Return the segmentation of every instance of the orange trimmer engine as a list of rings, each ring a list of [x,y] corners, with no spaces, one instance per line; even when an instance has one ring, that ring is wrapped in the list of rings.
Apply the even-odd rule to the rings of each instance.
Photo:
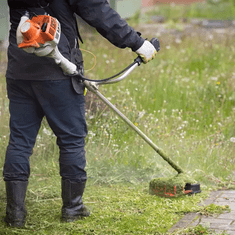
[[[48,15],[39,15],[30,17],[28,12],[26,12],[21,18],[20,22],[17,29],[16,35],[18,47],[22,49],[28,53],[32,53],[37,56],[42,57],[46,57],[54,59],[55,63],[59,65],[63,71],[64,75],[74,75],[78,73],[77,66],[62,55],[59,50],[57,45],[59,44],[61,32],[60,22],[55,18]]]
[[[41,43],[41,45],[48,41],[54,41],[57,45],[60,37],[60,25],[58,21],[54,18],[48,15],[37,15],[39,16],[34,16],[30,19],[27,19],[23,24],[20,29],[21,34],[22,32],[23,38],[23,42],[22,42],[17,46],[20,48],[26,48],[30,47],[39,48]]]

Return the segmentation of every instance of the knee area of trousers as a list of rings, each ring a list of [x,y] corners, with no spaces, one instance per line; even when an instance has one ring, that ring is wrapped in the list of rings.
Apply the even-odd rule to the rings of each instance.
[[[30,168],[28,163],[24,164],[20,163],[9,162],[5,162],[3,169],[3,176],[5,181],[16,181],[14,180],[26,181],[28,180],[30,173]]]

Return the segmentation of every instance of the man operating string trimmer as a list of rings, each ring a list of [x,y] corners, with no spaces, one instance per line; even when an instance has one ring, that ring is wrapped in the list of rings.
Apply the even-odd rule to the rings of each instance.
[[[30,172],[29,159],[44,115],[56,136],[60,152],[59,160],[62,190],[62,220],[68,222],[81,218],[90,214],[82,201],[82,197],[87,177],[85,169],[86,160],[84,147],[87,130],[85,115],[84,83],[71,77],[67,74],[83,73],[83,62],[78,42],[79,34],[74,14],[78,15],[89,24],[96,28],[98,32],[116,46],[120,48],[129,47],[140,56],[145,64],[155,57],[156,50],[150,42],[144,39],[121,18],[118,13],[111,8],[107,0],[8,0],[11,26],[9,39],[8,58],[8,65],[6,75],[10,117],[10,138],[6,153],[3,175],[6,185],[7,204],[5,222],[12,227],[23,227],[26,220],[25,198]]]

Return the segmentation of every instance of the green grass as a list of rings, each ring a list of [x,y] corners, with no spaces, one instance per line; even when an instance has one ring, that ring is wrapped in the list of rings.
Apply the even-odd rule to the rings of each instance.
[[[173,199],[161,198],[149,195],[148,190],[149,181],[157,177],[171,177],[177,173],[150,147],[112,112],[88,92],[87,99],[87,120],[89,131],[86,141],[88,182],[84,197],[85,204],[91,209],[91,216],[81,221],[67,224],[60,222],[61,201],[60,196],[60,179],[58,165],[58,149],[56,145],[56,139],[44,120],[31,159],[31,177],[26,201],[29,215],[25,229],[9,229],[1,220],[0,225],[0,234],[166,234],[168,229],[189,211],[205,213],[205,208],[197,206],[207,195],[210,190],[221,188],[234,188],[233,172],[235,168],[235,145],[234,141],[235,133],[234,127],[235,113],[235,73],[234,69],[235,49],[232,38],[228,38],[224,41],[210,40],[195,37],[191,38],[182,38],[182,43],[169,43],[161,41],[162,46],[157,58],[150,63],[139,67],[125,80],[117,84],[100,87],[100,91],[107,97],[176,162],[192,177],[201,184],[203,193],[192,197],[182,197]],[[103,78],[116,73],[133,61],[135,55],[128,50],[119,50],[94,33],[82,47],[93,52],[97,57],[97,66],[86,74],[91,78]],[[1,175],[9,133],[8,126],[9,118],[4,75],[1,75],[0,86],[1,95],[0,100],[0,169]],[[0,177],[0,217],[4,217],[5,207],[4,181]],[[85,70],[93,66],[94,61],[91,55],[84,52]],[[210,212],[219,209],[210,207]]]
[[[211,4],[205,1],[206,2],[195,3],[186,5],[172,4],[156,4],[156,6],[151,10],[147,11],[147,13],[143,15],[142,16],[142,21],[144,18],[146,22],[147,21],[151,22],[151,17],[154,16],[162,16],[164,17],[166,21],[172,21],[176,22],[183,19],[188,19],[188,20],[197,18],[198,19],[203,19],[226,20],[234,20],[235,18],[235,5],[231,2],[228,1],[226,2],[219,1],[216,5],[216,3],[211,3]],[[137,20],[141,21],[141,19]]]
[[[60,223],[60,215],[61,205],[59,179],[55,177],[51,177],[47,179],[38,178],[33,175],[28,191],[26,204],[28,208],[28,216],[27,223],[24,229],[14,229],[6,227],[3,223],[0,223],[0,228],[1,234],[64,234],[140,234],[163,234],[180,218],[186,213],[190,211],[198,212],[203,209],[197,205],[203,195],[192,197],[184,197],[176,199],[170,199],[155,197],[148,194],[148,184],[136,185],[125,183],[121,185],[94,185],[92,181],[88,181],[84,198],[84,202],[91,211],[91,216],[85,219],[72,223]],[[1,211],[0,216],[4,217],[4,209],[5,203],[1,199],[0,204]]]

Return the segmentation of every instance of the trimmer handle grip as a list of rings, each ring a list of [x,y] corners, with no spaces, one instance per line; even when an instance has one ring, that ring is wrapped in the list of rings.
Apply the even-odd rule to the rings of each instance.
[[[150,41],[153,45],[158,53],[159,49],[160,51],[160,43],[158,39],[156,38],[152,38]]]
[[[155,48],[157,52],[160,50],[160,43],[158,39],[157,38],[153,38],[150,40],[150,44],[151,42],[152,44]],[[143,61],[141,57],[139,55],[134,61],[140,65]]]

